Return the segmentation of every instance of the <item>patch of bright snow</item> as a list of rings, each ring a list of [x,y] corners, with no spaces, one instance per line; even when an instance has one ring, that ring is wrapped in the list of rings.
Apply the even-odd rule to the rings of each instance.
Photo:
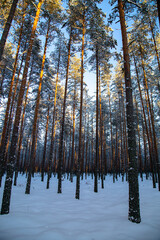
[[[12,191],[10,213],[7,215],[0,215],[0,240],[141,240],[145,238],[145,240],[160,240],[160,192],[156,189],[152,189],[152,180],[139,181],[140,191],[141,223],[138,224],[128,221],[128,186],[127,182],[122,182],[120,177],[114,184],[112,181],[113,177],[107,176],[105,180],[105,188],[101,190],[101,184],[99,179],[98,193],[94,193],[94,180],[88,177],[81,180],[80,191],[80,200],[75,199],[76,177],[72,183],[65,178],[62,184],[62,194],[57,194],[57,178],[52,176],[50,183],[50,189],[46,189],[47,175],[42,183],[38,174],[32,179],[31,186],[31,195],[25,195],[26,177],[19,175],[16,188],[14,185]],[[3,187],[0,190],[0,200],[2,200],[3,191]],[[3,177],[3,186],[5,179]]]

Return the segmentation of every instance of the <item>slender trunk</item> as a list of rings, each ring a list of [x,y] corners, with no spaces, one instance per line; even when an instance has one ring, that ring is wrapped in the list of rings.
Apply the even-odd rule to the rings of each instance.
[[[67,92],[68,80],[69,72],[70,56],[71,47],[72,39],[72,27],[70,31],[70,36],[68,46],[68,51],[67,68],[66,75],[65,90],[64,95],[63,110],[61,122],[60,140],[59,145],[59,151],[58,168],[58,193],[62,193],[62,172],[63,156],[63,149],[64,135],[65,119],[66,106]]]
[[[81,88],[80,105],[80,113],[79,130],[79,143],[78,154],[77,167],[77,171],[76,188],[76,193],[75,197],[76,199],[80,199],[80,165],[82,158],[82,152],[81,154],[82,148],[82,142],[81,144],[82,138],[82,119],[83,103],[83,81],[84,65],[84,48],[85,32],[86,32],[85,25],[85,12],[84,10],[83,16],[82,27],[83,25],[82,36],[82,42],[81,59]]]
[[[102,136],[103,148],[103,152],[104,160],[103,161],[104,175],[107,174],[108,170],[107,158],[106,153],[106,144],[105,131],[105,127],[104,114],[102,114],[102,133],[103,131]]]
[[[100,120],[100,155],[99,153],[100,157],[100,169],[99,169],[101,173],[101,187],[104,188],[104,164],[103,149],[103,127],[102,114],[102,110],[101,95],[101,84],[100,75],[99,78],[99,104]]]
[[[122,175],[122,181],[124,181],[124,155],[123,142],[124,138],[123,140],[123,131],[122,118],[123,114],[122,116],[122,109],[123,103],[122,94],[123,90],[121,88],[121,94],[119,94],[119,104],[120,120],[120,171]]]
[[[71,153],[72,139],[72,126],[70,126],[70,131],[69,144],[69,151],[68,156],[67,169],[67,175],[68,177],[70,172],[71,174]]]
[[[9,15],[6,22],[3,32],[0,43],[0,62],[1,62],[5,46],[5,45],[7,38],[11,25],[12,21],[14,17],[18,1],[19,0],[13,0]]]
[[[122,84],[122,80],[121,82],[122,96],[122,101],[123,117],[123,149],[124,155],[123,153],[124,158],[124,162],[123,169],[125,174],[126,171],[126,181],[127,179],[127,174],[129,162],[128,146],[127,138],[126,123],[126,116],[125,105],[124,92]]]
[[[141,148],[140,133],[139,121],[138,108],[138,104],[136,100],[136,96],[135,95],[136,110],[137,122],[137,126],[138,140],[138,158],[139,166],[139,170],[141,177],[142,180],[143,178],[143,174],[142,176],[143,172],[142,159]]]
[[[144,153],[144,169],[146,176],[146,180],[148,178],[149,166],[148,167],[147,156],[147,150],[146,143],[147,145],[146,140],[145,129],[143,121],[143,118],[141,122],[142,122],[143,135],[143,139]]]
[[[88,113],[88,118],[87,129],[87,133],[86,146],[86,155],[85,159],[86,157],[85,168],[85,174],[87,177],[88,167],[88,161],[89,163],[88,158],[88,151],[89,137],[89,115]]]
[[[121,31],[122,35],[123,50],[124,64],[125,77],[126,97],[126,104],[127,117],[128,139],[128,143],[129,165],[128,175],[129,185],[129,210],[128,219],[133,222],[140,223],[141,221],[140,215],[139,196],[138,174],[137,166],[136,153],[136,141],[135,132],[134,125],[135,127],[133,108],[132,86],[131,85],[130,67],[129,52],[128,48],[127,35],[125,22],[124,7],[122,1],[123,0],[118,0],[118,6],[120,18]]]
[[[95,160],[94,177],[95,177],[94,184],[94,192],[98,192],[98,183],[97,174],[98,170],[99,154],[99,145],[98,126],[99,120],[98,122],[99,112],[99,73],[98,69],[99,71],[99,67],[98,50],[98,46],[96,46],[96,155]]]
[[[92,118],[92,134],[91,147],[91,169],[92,175],[93,177],[93,172],[94,158],[94,132],[93,119],[93,115]]]
[[[86,134],[85,133],[86,119],[86,100],[85,103],[84,106],[85,104],[84,113],[84,128],[82,130],[82,157],[80,169],[81,171],[82,179],[83,181],[84,166],[85,160],[84,156],[85,148],[85,143],[84,145],[85,141]]]
[[[72,139],[72,147],[71,162],[71,182],[73,182],[73,171],[74,157],[74,152],[75,138],[75,109],[76,103],[75,105],[76,97],[76,79],[75,81],[74,88],[74,92],[73,107],[73,124]]]
[[[46,153],[47,139],[48,130],[49,118],[49,104],[48,106],[48,111],[46,125],[45,139],[44,143],[43,156],[41,167],[41,181],[44,181],[44,171],[45,165]],[[49,100],[50,102],[50,98],[49,96]]]
[[[110,169],[112,173],[113,171],[113,162],[114,158],[113,160],[114,156],[113,142],[113,138],[112,123],[112,118],[111,113],[112,115],[111,107],[111,103],[110,94],[109,81],[108,83],[108,89],[109,103],[109,114],[110,128],[110,136],[111,144],[111,148],[110,153],[111,151],[110,158]],[[114,179],[114,173],[113,175],[113,181]]]

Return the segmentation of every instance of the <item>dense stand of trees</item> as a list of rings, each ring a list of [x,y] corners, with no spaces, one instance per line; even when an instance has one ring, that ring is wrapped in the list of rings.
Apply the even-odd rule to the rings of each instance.
[[[129,183],[129,209],[128,220],[138,223],[141,221],[139,203],[138,174],[143,181],[144,174],[147,179],[151,174],[154,188],[160,189],[159,140],[160,86],[160,74],[158,13],[156,1],[132,1],[114,0],[110,2],[114,7],[107,22],[105,15],[99,6],[100,0],[71,0],[64,3],[58,0],[20,1],[13,0],[0,3],[2,9],[0,27],[2,34],[0,45],[0,95],[1,108],[0,129],[1,134],[0,155],[0,186],[3,177],[5,177],[5,183],[1,210],[1,214],[9,213],[13,176],[15,186],[18,180],[18,173],[26,174],[27,178],[25,194],[30,194],[31,180],[36,171],[41,173],[41,181],[47,175],[47,190],[53,173],[58,176],[58,193],[62,193],[62,178],[65,173],[73,183],[73,176],[76,176],[76,189],[75,198],[80,199],[80,180],[90,173],[94,179],[94,192],[98,192],[98,179],[101,179],[101,187],[104,188],[104,179],[107,174],[113,174],[113,182],[120,176]],[[120,20],[123,54],[116,52],[116,44],[111,27],[116,18]],[[88,67],[95,72],[96,86],[95,98],[88,95],[88,88],[84,77]],[[114,57],[117,61],[116,66],[112,64]],[[126,22],[131,26],[127,31]]]

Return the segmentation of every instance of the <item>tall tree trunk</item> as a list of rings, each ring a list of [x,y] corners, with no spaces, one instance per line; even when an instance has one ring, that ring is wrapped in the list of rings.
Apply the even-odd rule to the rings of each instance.
[[[85,151],[85,141],[86,133],[85,135],[86,120],[86,102],[85,100],[84,107],[84,128],[82,128],[82,158],[81,156],[82,159],[80,165],[80,169],[82,178],[81,179],[83,180],[84,167],[85,161],[85,153],[84,155]],[[83,116],[82,117],[83,119]]]
[[[104,121],[105,123],[104,118],[104,114],[102,114],[102,129],[103,133],[102,134],[103,138],[102,136],[103,148],[103,154],[104,158],[103,162],[104,174],[107,174],[108,170],[107,158],[106,153],[106,141],[105,134],[106,130],[105,132],[105,126]]]
[[[148,179],[148,175],[149,169],[147,159],[147,150],[146,143],[147,145],[146,140],[145,127],[144,128],[143,117],[141,122],[142,122],[143,137],[143,144],[144,148],[143,146],[144,150],[144,171],[146,175],[146,179]]]
[[[94,159],[94,130],[93,119],[93,115],[92,118],[92,134],[91,147],[91,168],[90,168],[92,173],[92,177],[93,177],[93,173]]]
[[[9,15],[6,22],[3,32],[0,43],[0,62],[1,62],[5,46],[5,45],[7,38],[11,25],[12,21],[14,17],[18,1],[19,0],[13,0]]]
[[[99,170],[101,173],[101,187],[104,188],[104,164],[103,149],[103,127],[102,114],[102,110],[101,95],[101,84],[100,73],[99,75],[99,104],[100,120],[100,142],[99,140],[100,144],[100,148],[99,151],[100,149],[99,153],[100,151],[99,157],[100,155],[100,166]]]
[[[126,171],[126,181],[128,177],[127,178],[127,173],[129,162],[128,146],[127,137],[126,122],[126,118],[125,103],[124,93],[122,81],[121,81],[122,97],[122,107],[123,111],[122,109],[123,113],[123,149],[124,155],[123,153],[124,159],[124,167],[123,165],[124,174]]]
[[[112,124],[112,119],[111,112],[112,114],[111,107],[111,102],[110,93],[109,80],[108,83],[108,90],[109,104],[109,114],[110,128],[110,135],[111,145],[110,154],[111,152],[110,157],[110,168],[111,172],[113,172],[113,168],[114,156],[113,141],[113,137]],[[113,175],[113,181],[114,179],[114,173]]]
[[[94,175],[95,179],[94,184],[94,192],[98,192],[98,184],[97,173],[98,169],[99,155],[99,139],[98,132],[99,134],[98,126],[99,120],[98,122],[99,114],[99,65],[98,50],[98,46],[96,46],[96,151],[95,164]]]
[[[68,54],[67,65],[66,76],[65,89],[64,96],[63,109],[61,123],[60,122],[61,126],[60,134],[59,151],[58,168],[58,193],[62,193],[62,172],[63,156],[63,148],[64,134],[65,118],[66,107],[67,91],[68,83],[69,69],[70,59],[70,55],[72,39],[72,27],[70,31],[70,36],[68,46]]]
[[[72,183],[73,181],[73,170],[74,158],[74,154],[75,140],[75,111],[76,101],[75,103],[76,99],[76,81],[75,79],[74,88],[74,92],[73,107],[73,124],[72,139],[72,147],[71,162],[71,175],[70,177]]]
[[[80,113],[79,130],[79,142],[78,153],[77,170],[76,188],[76,193],[75,197],[76,199],[80,199],[80,165],[82,158],[82,152],[81,154],[82,148],[82,120],[83,102],[83,82],[84,64],[84,44],[86,28],[85,27],[85,12],[84,10],[82,24],[83,28],[82,33],[82,41],[81,58],[81,87],[80,104]]]
[[[137,126],[138,140],[138,158],[139,166],[139,170],[141,177],[142,180],[143,178],[143,172],[142,159],[141,148],[140,133],[139,121],[138,108],[138,104],[136,99],[136,95],[135,97],[136,109],[137,122]]]
[[[35,18],[33,25],[30,39],[29,46],[27,53],[26,60],[24,68],[21,86],[18,98],[17,108],[16,113],[13,130],[11,142],[11,144],[9,156],[9,162],[7,165],[7,175],[6,177],[4,190],[2,204],[1,210],[1,214],[7,214],[9,213],[10,201],[11,195],[12,183],[14,168],[17,141],[18,139],[18,132],[21,114],[23,97],[24,94],[28,71],[30,58],[36,29],[40,13],[40,11],[42,4],[44,0],[40,0],[37,7],[37,10]]]
[[[47,139],[48,130],[49,118],[49,103],[48,104],[48,111],[46,125],[45,139],[44,143],[43,156],[41,167],[41,181],[44,181],[44,171],[45,165],[46,153]],[[49,97],[49,101],[50,103],[50,95]]]
[[[32,145],[30,159],[30,163],[28,176],[27,181],[25,194],[30,194],[31,178],[32,171],[34,170],[33,167],[35,155],[36,139],[37,127],[38,111],[39,111],[40,95],[42,86],[43,74],[44,66],[45,62],[46,54],[48,39],[49,32],[50,26],[50,18],[48,22],[48,27],[46,37],[45,43],[43,56],[41,70],[40,74],[39,85],[37,97],[35,110],[34,117],[33,127],[32,134]]]
[[[88,152],[89,138],[89,113],[88,116],[87,129],[87,133],[86,146],[86,155],[85,159],[86,157],[85,168],[85,176],[87,176],[89,161],[89,157],[87,156],[89,156]]]
[[[132,86],[131,85],[130,67],[129,52],[128,48],[127,35],[125,21],[124,8],[122,0],[118,0],[118,6],[120,18],[121,31],[122,35],[123,50],[124,64],[125,77],[126,97],[126,107],[127,117],[128,139],[128,143],[129,165],[128,173],[129,187],[129,210],[128,219],[133,222],[140,223],[141,221],[140,215],[139,196],[138,174],[136,154],[136,147],[135,126],[133,108]]]

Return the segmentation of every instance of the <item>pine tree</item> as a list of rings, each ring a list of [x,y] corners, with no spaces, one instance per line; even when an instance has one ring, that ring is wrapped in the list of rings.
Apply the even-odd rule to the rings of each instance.
[[[118,7],[120,19],[121,28],[122,36],[123,49],[124,67],[125,76],[126,98],[126,110],[127,118],[128,138],[128,142],[129,164],[128,174],[129,186],[129,212],[128,219],[133,222],[140,223],[141,219],[140,217],[139,198],[138,174],[137,164],[136,151],[136,146],[135,131],[134,127],[135,125],[134,121],[133,106],[132,89],[130,71],[129,54],[126,29],[125,20],[124,8],[122,0],[118,0]]]

